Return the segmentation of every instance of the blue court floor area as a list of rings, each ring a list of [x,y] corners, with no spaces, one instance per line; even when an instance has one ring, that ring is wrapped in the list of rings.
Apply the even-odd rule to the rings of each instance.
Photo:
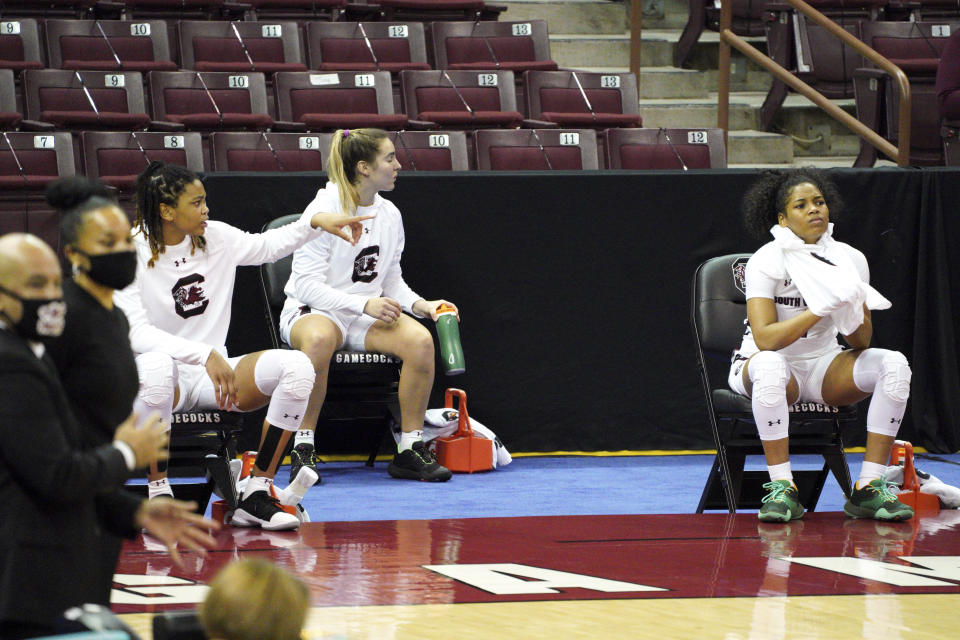
[[[588,456],[516,457],[508,466],[489,472],[473,474],[456,474],[448,483],[425,483],[391,478],[386,471],[387,461],[378,461],[372,469],[361,462],[330,462],[320,466],[322,482],[307,493],[304,503],[313,521],[347,521],[560,515],[647,514],[692,513],[696,510],[714,455],[658,455],[654,456]],[[940,460],[925,459],[918,453],[915,462],[918,469],[931,473],[949,485],[960,486],[960,457],[960,453],[934,456]],[[842,511],[844,496],[834,478],[829,476],[816,511]],[[818,468],[823,465],[820,456],[792,456],[793,469]],[[856,481],[863,453],[849,453],[848,458],[852,477]],[[290,467],[282,467],[277,475],[277,485],[286,486]],[[764,469],[762,457],[748,458],[747,469]]]

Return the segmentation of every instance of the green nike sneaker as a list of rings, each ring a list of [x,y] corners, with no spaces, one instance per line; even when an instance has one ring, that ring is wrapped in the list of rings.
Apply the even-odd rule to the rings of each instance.
[[[762,486],[769,491],[762,499],[762,505],[758,514],[758,519],[763,522],[787,522],[801,518],[804,512],[804,508],[799,501],[799,497],[796,487],[788,480],[770,481]]]
[[[845,504],[844,510],[847,515],[856,518],[870,518],[885,521],[898,521],[907,520],[913,517],[914,513],[912,508],[898,500],[896,494],[891,490],[897,486],[887,482],[883,476],[870,482],[865,486],[854,490]]]

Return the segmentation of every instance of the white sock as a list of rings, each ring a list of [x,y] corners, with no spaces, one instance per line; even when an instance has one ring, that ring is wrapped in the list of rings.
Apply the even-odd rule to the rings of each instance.
[[[787,462],[775,465],[768,465],[767,468],[771,481],[787,480],[793,483],[793,479],[790,460]]]
[[[423,431],[422,430],[415,430],[408,432],[402,432],[398,446],[398,452],[402,452],[412,448],[413,444],[422,440]]]
[[[167,477],[158,480],[148,482],[148,498],[153,498],[159,496],[166,496],[173,497],[173,492]]]
[[[268,489],[271,482],[270,478],[263,476],[251,476],[247,481],[243,493],[242,498],[245,498],[254,492]]]
[[[295,447],[301,444],[309,444],[310,446],[314,446],[314,431],[311,429],[300,429],[296,431],[294,446]]]
[[[883,464],[864,461],[862,464],[859,477],[855,488],[861,488],[873,480],[880,478],[887,467]]]

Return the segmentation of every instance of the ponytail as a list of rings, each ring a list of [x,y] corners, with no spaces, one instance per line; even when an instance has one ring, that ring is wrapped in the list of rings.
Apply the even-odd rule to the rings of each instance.
[[[359,203],[359,196],[356,186],[358,182],[357,164],[362,161],[373,163],[376,159],[381,141],[388,136],[385,130],[373,128],[338,130],[333,134],[327,168],[329,180],[337,185],[341,209],[344,214],[353,215]]]
[[[45,193],[46,202],[61,213],[60,230],[61,239],[64,245],[71,246],[75,245],[85,217],[88,212],[110,206],[118,206],[110,187],[101,182],[80,176],[71,176],[59,179],[48,186]]]
[[[175,207],[186,186],[199,179],[198,175],[185,167],[174,165],[168,165],[161,161],[154,161],[137,177],[135,198],[136,208],[136,216],[135,225],[148,241],[152,256],[147,266],[152,267],[159,255],[165,251],[162,229],[161,204]],[[190,236],[193,248],[205,249],[205,239],[201,236]]]

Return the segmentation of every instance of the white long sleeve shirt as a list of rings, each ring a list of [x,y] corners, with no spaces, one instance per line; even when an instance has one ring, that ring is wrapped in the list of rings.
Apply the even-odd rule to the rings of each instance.
[[[412,313],[412,305],[421,298],[403,280],[400,262],[405,240],[401,214],[395,205],[377,194],[371,205],[358,207],[356,216],[377,215],[373,219],[362,222],[364,230],[356,247],[326,233],[305,244],[294,252],[291,275],[284,289],[287,299],[284,308],[308,306],[318,310],[342,312],[359,318],[368,299],[386,296],[397,300],[405,311]],[[328,182],[306,208],[301,220],[308,219],[317,212],[341,212],[338,190],[334,183]]]
[[[148,242],[141,233],[134,237],[138,260],[136,279],[131,285],[114,295],[115,303],[125,312],[130,324],[130,338],[134,353],[161,352],[187,364],[204,364],[214,348],[226,355],[225,343],[231,317],[231,307],[237,266],[256,265],[274,261],[288,255],[304,243],[322,234],[322,229],[311,229],[309,216],[290,224],[258,234],[250,234],[219,221],[209,221],[205,232],[206,248],[193,250],[189,236],[177,245],[168,245],[152,267],[147,266],[152,256]]]

